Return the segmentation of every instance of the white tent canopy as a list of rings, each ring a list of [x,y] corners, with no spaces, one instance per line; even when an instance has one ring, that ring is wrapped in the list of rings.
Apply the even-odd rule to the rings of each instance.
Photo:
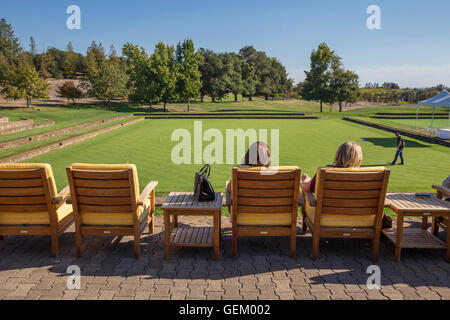
[[[433,128],[434,120],[434,111],[436,107],[449,108],[449,119],[448,126],[450,129],[450,93],[446,90],[444,90],[432,98],[422,101],[421,101],[417,104],[420,106],[431,106],[433,109],[432,121],[431,125],[431,129],[435,129]],[[417,130],[417,126],[418,112],[419,108],[417,109],[416,124],[416,128]]]

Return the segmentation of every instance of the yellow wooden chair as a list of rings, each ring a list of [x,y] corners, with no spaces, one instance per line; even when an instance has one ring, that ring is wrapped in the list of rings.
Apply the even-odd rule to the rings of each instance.
[[[432,233],[437,236],[439,231],[439,228],[446,229],[449,233],[448,229],[449,225],[449,218],[447,217],[433,217],[432,222]],[[433,188],[438,191],[437,192],[436,196],[440,199],[444,199],[446,197],[450,197],[450,188],[444,186],[438,185],[433,185]]]
[[[73,164],[67,168],[67,172],[75,218],[77,257],[82,256],[82,240],[84,235],[130,236],[134,236],[134,255],[137,259],[140,254],[140,236],[147,224],[151,235],[154,231],[155,191],[158,182],[154,181],[149,183],[142,193],[139,192],[139,185],[136,165]]]
[[[64,188],[58,195],[53,174],[52,167],[48,164],[0,164],[0,238],[9,235],[50,235],[52,244],[51,249],[51,254],[53,258],[59,255],[59,236],[73,223],[73,215],[72,206],[66,203],[66,198],[69,194],[69,187]]]
[[[301,170],[297,167],[274,167],[270,168],[252,167],[235,167],[232,171],[231,190],[232,188],[232,203],[231,207],[232,223],[232,254],[235,258],[237,253],[239,237],[255,236],[285,236],[290,237],[290,256],[294,259],[296,251],[296,241],[300,174]]]
[[[308,228],[312,232],[313,240],[313,250],[312,255],[314,260],[318,259],[320,238],[367,238],[373,240],[373,257],[375,261],[379,259],[380,236],[384,211],[384,205],[390,170],[380,167],[371,168],[318,168],[315,193],[306,192],[302,191],[304,202],[302,209],[303,219],[302,234],[305,234]]]

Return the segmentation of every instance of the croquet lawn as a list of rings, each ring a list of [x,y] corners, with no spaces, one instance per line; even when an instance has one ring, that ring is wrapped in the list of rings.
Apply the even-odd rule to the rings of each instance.
[[[279,153],[280,165],[299,165],[303,172],[313,176],[317,167],[330,164],[339,145],[348,140],[361,144],[364,155],[363,166],[387,166],[391,169],[389,191],[409,192],[431,191],[431,185],[440,183],[448,176],[450,167],[450,153],[448,148],[406,138],[407,147],[405,151],[406,166],[389,166],[394,157],[396,140],[394,134],[337,119],[319,120],[212,120],[202,120],[203,131],[210,128],[220,129],[225,139],[225,129],[279,129],[280,148]],[[151,180],[159,181],[158,191],[188,191],[193,189],[194,173],[203,166],[199,164],[181,165],[174,164],[171,157],[173,147],[177,145],[177,141],[171,142],[173,130],[183,128],[189,130],[193,136],[194,120],[184,119],[148,120],[104,134],[81,143],[28,160],[28,162],[42,162],[52,164],[59,190],[67,184],[65,167],[75,162],[96,163],[132,163],[137,165],[141,189]],[[232,164],[212,164],[212,181],[216,190],[224,191],[226,181],[230,179]],[[204,148],[211,142],[203,142]],[[226,154],[224,141],[223,153]]]

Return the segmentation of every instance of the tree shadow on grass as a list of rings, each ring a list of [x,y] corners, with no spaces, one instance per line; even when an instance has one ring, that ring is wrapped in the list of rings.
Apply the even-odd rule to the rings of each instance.
[[[396,148],[397,144],[397,141],[395,137],[391,138],[362,138],[363,141],[369,142],[373,144],[373,145],[380,146],[388,148]],[[413,140],[405,139],[406,147],[407,148],[430,148],[430,146],[428,145],[423,144]]]

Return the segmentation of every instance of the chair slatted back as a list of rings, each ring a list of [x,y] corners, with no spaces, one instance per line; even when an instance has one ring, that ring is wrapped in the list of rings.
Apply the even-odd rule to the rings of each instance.
[[[376,215],[382,213],[384,208],[384,203],[390,170],[383,168],[340,169],[334,168],[318,168],[316,194],[317,192],[317,207],[316,212],[329,215]]]
[[[262,171],[252,170],[247,170],[244,168],[233,168],[232,190],[237,190],[232,193],[237,195],[237,201],[233,200],[237,213],[256,214],[281,214],[297,212],[299,191],[300,169],[295,167],[291,170],[284,170],[270,171],[270,169]]]
[[[79,213],[89,212],[90,213],[123,213],[134,212],[136,209],[136,196],[134,175],[132,169],[118,170],[86,170],[72,169],[70,166],[67,170],[73,205]]]
[[[20,213],[25,212],[48,212],[51,205],[51,197],[53,193],[49,182],[50,178],[45,168],[37,168],[35,169],[0,170],[0,212],[16,212]]]

